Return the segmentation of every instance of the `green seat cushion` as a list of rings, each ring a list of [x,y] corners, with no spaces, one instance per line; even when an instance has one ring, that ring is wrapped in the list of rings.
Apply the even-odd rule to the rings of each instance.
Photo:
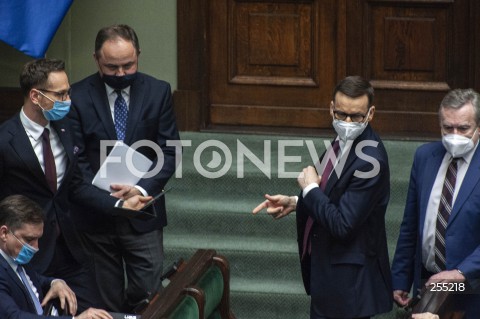
[[[169,317],[169,319],[198,319],[199,317],[199,309],[195,299],[192,296],[186,295],[185,296],[182,300],[177,306],[173,312]]]

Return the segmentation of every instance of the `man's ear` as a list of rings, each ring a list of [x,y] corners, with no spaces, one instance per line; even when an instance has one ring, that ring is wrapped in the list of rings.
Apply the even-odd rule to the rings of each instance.
[[[33,104],[37,105],[40,103],[38,102],[40,93],[35,89],[31,89],[29,93],[29,98],[33,103]]]
[[[0,228],[0,240],[4,242],[6,242],[7,238],[6,238],[8,231],[8,227],[6,225],[2,225]]]
[[[330,104],[330,114],[333,118],[334,115],[333,112],[334,104],[333,99]]]
[[[368,121],[372,121],[372,120],[374,116],[375,111],[375,107],[373,104],[370,108],[369,114]]]

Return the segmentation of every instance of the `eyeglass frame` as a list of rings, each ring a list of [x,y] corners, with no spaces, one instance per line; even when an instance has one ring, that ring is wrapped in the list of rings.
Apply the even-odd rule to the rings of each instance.
[[[372,106],[368,107],[367,111],[365,114],[355,113],[347,113],[340,111],[335,110],[335,109],[334,105],[332,111],[333,112],[335,119],[339,120],[344,121],[348,118],[346,117],[350,118],[351,121],[355,123],[360,123],[364,121],[365,119],[369,114],[369,112]],[[356,116],[361,117],[361,119],[356,121],[355,122],[354,117],[358,117]],[[340,115],[341,117],[337,116]]]
[[[71,95],[71,90],[72,92],[71,86],[67,91],[63,92],[59,92],[45,89],[37,88],[36,90],[40,91],[41,92],[46,92],[50,93],[55,94],[56,97],[59,98],[60,101],[66,101],[69,96]]]

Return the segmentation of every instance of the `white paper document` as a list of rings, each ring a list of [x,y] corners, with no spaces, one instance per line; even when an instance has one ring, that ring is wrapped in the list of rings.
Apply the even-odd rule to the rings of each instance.
[[[99,188],[106,190],[110,192],[110,185],[115,184],[136,185],[139,180],[147,173],[152,166],[153,162],[145,156],[124,143],[118,142],[113,147],[113,148],[102,164],[99,170],[93,179],[92,184]]]

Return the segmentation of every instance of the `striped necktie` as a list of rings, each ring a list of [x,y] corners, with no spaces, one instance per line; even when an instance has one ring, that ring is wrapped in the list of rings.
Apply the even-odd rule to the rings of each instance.
[[[454,157],[448,167],[444,182],[437,216],[435,238],[435,268],[438,273],[446,269],[446,258],[445,235],[448,222],[452,209],[457,173],[457,163],[458,159]]]

